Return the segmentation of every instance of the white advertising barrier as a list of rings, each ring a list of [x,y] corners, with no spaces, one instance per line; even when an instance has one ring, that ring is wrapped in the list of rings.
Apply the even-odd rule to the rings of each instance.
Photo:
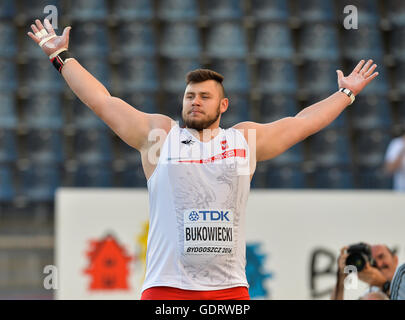
[[[331,291],[335,284],[336,262],[341,247],[362,241],[372,244],[385,244],[397,250],[400,264],[405,262],[405,194],[391,192],[347,191],[322,191],[316,190],[294,191],[274,191],[253,189],[250,194],[247,209],[247,274],[250,285],[249,293],[253,299],[329,299]],[[145,268],[145,255],[148,226],[148,195],[146,189],[79,189],[63,188],[58,190],[56,197],[56,245],[55,250],[58,275],[57,287],[54,292],[57,299],[139,299]],[[367,285],[359,280],[357,284],[353,281],[345,292],[345,299],[356,299],[367,290]]]

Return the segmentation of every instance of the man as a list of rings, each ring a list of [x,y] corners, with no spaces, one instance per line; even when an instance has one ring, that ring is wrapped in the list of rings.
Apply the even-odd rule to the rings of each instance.
[[[372,256],[375,261],[375,267],[371,266],[368,262],[362,271],[358,273],[358,278],[370,285],[370,292],[367,292],[365,296],[369,293],[374,292],[382,292],[389,296],[391,283],[398,265],[398,256],[385,245],[378,244],[371,246],[371,252]],[[338,260],[338,265],[337,282],[336,287],[332,295],[332,300],[344,300],[344,281],[348,274],[344,272],[348,255],[347,251],[348,247],[344,246],[341,250]]]
[[[405,191],[405,129],[403,128],[400,135],[392,140],[389,145],[386,152],[385,159],[385,172],[390,175],[393,175],[393,189],[397,191]]]
[[[297,143],[327,126],[354,101],[354,97],[378,75],[372,60],[360,62],[349,76],[345,77],[341,70],[337,71],[339,91],[327,98],[306,108],[293,117],[289,117],[270,123],[241,122],[226,130],[219,127],[221,116],[228,108],[229,102],[225,96],[222,84],[223,77],[214,71],[201,69],[188,73],[182,113],[186,128],[181,128],[166,115],[142,113],[117,97],[111,96],[104,86],[82,67],[76,59],[67,57],[70,27],[65,28],[62,36],[57,37],[49,21],[44,20],[45,28],[40,21],[36,20],[29,35],[49,57],[75,94],[123,140],[141,153],[143,168],[147,179],[150,202],[150,225],[147,249],[147,268],[143,289],[142,299],[249,299],[245,269],[245,228],[244,219],[247,198],[256,163],[276,157]]]

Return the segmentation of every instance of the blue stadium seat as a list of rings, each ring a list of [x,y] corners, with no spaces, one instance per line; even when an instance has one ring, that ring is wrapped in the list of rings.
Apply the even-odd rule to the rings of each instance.
[[[348,112],[346,111],[340,114],[333,122],[328,125],[325,129],[342,129],[349,130],[349,121]],[[314,95],[309,94],[306,105],[302,106],[304,108],[321,101],[331,95],[334,92],[324,92],[326,93],[318,94],[312,94]]]
[[[212,69],[220,73],[224,76],[223,84],[226,91],[227,92],[235,91],[244,92],[250,89],[250,75],[248,67],[244,60],[234,59],[217,59],[212,61]]]
[[[17,74],[16,65],[14,61],[10,59],[1,59],[0,57],[0,90],[16,90],[17,86]],[[46,61],[48,64],[50,63]]]
[[[105,130],[98,130],[93,129],[89,130],[81,130],[77,131],[74,137],[74,143],[73,150],[75,154],[75,158],[79,163],[88,165],[93,164],[98,164],[112,161],[112,148],[111,141],[110,132]]]
[[[124,142],[120,140],[117,145],[119,152],[119,158],[125,160],[125,165],[123,169],[117,174],[119,182],[119,187],[146,187],[146,180],[142,165],[141,158],[141,154],[135,149]]]
[[[175,23],[166,23],[163,28],[161,41],[160,48],[160,52],[163,56],[177,58],[186,57],[190,58],[194,57],[198,57],[201,51],[199,31],[196,25],[192,23],[177,22]]]
[[[299,18],[306,22],[335,22],[334,5],[333,0],[299,0],[298,5]]]
[[[138,110],[139,110],[146,113],[158,113],[158,110],[157,97],[156,93],[143,92],[139,91],[138,92],[134,91],[124,93],[119,97],[123,100]]]
[[[305,24],[301,29],[300,39],[299,52],[304,59],[315,60],[321,59],[326,60],[337,60],[339,57],[339,53],[340,49],[339,47],[338,34],[335,25],[327,24],[313,23],[315,24]]]
[[[288,25],[275,22],[268,22],[257,25],[257,29],[254,44],[254,55],[258,58],[279,58],[292,59],[294,51],[290,31]]]
[[[259,21],[287,21],[289,14],[288,5],[285,0],[253,0],[251,6],[252,10],[252,14],[255,19]]]
[[[273,60],[260,60],[258,66],[258,87],[261,92],[272,94],[280,93],[285,94],[291,94],[296,93],[297,89],[297,80],[295,68],[293,64],[287,60],[275,59]]]
[[[0,19],[9,19],[14,18],[16,11],[15,4],[15,0],[2,0],[0,3]]]
[[[354,0],[349,2],[351,3],[349,4],[356,6],[357,8],[357,12],[359,16],[359,26],[370,25],[378,25],[380,18],[378,3],[378,0]],[[343,13],[343,10],[339,11]]]
[[[20,172],[19,174],[21,178],[21,188],[20,193],[30,201],[54,201],[55,191],[57,187],[59,187],[61,179],[60,170],[59,165],[39,164],[32,164],[29,168]]]
[[[386,130],[378,130],[363,130],[355,131],[354,136],[354,144],[353,149],[355,152],[355,156],[357,164],[361,166],[371,167],[375,167],[379,166],[383,164],[386,150],[391,139],[391,137]]]
[[[129,22],[136,21],[147,21],[152,19],[154,15],[153,8],[153,2],[149,0],[139,0],[135,1],[121,0],[116,0],[112,2],[113,4],[113,11],[112,9],[113,14],[118,20],[129,21]]]
[[[343,46],[342,49],[344,57],[350,59],[358,61],[362,59],[372,59],[376,61],[381,61],[384,53],[381,33],[377,26],[371,25],[360,27],[359,26],[358,30],[347,30],[343,32],[343,38],[346,40],[342,42]]]
[[[13,162],[17,160],[17,143],[16,134],[14,130],[10,130],[0,129],[0,163],[7,162]]]
[[[114,187],[113,177],[113,173],[111,165],[106,164],[88,165],[80,164],[77,170],[74,174],[74,187]]]
[[[247,53],[247,45],[245,36],[245,32],[241,23],[225,22],[219,22],[221,23],[216,23],[211,26],[208,31],[207,38],[206,52],[208,56],[212,57],[221,58],[243,58]]]
[[[90,73],[98,80],[108,89],[112,88],[111,87],[111,67],[107,59],[106,58],[86,57],[88,58],[84,58],[80,59],[80,64]]]
[[[397,27],[399,28],[394,28],[391,33],[390,42],[390,51],[396,59],[402,61],[400,62],[405,61],[405,27]]]
[[[280,155],[276,157],[269,160],[269,165],[278,167],[281,166],[296,166],[301,165],[304,160],[304,154],[303,145],[302,143],[298,143]]]
[[[196,20],[199,15],[199,11],[198,0],[160,0],[158,4],[158,15],[157,13],[158,18],[164,20],[177,21],[192,20]]]
[[[389,102],[386,96],[372,95],[360,95],[356,100],[354,108],[350,108],[350,114],[352,122],[352,128],[362,130],[373,129],[385,129],[389,130],[393,123],[391,116],[391,107]]]
[[[72,103],[71,110],[72,108],[72,118],[73,122],[72,124],[75,129],[108,129],[107,125],[88,107],[82,102],[77,98],[75,98]]]
[[[392,177],[385,174],[384,170],[382,165],[377,165],[373,166],[361,166],[357,169],[355,177],[356,179],[356,187],[360,189],[392,189]]]
[[[242,4],[240,0],[206,0],[202,2],[204,6],[204,12],[210,20],[220,20],[239,19],[243,17],[243,13]]]
[[[43,129],[41,130],[30,130],[27,135],[26,141],[26,145],[24,149],[28,158],[35,163],[45,165],[58,162],[60,163],[64,161],[63,139],[62,135],[60,131]]]
[[[16,128],[17,124],[18,124],[18,120],[16,108],[17,108],[15,95],[12,93],[1,91],[0,92],[0,128],[7,129],[11,129]]]
[[[252,120],[250,115],[248,111],[252,109],[250,106],[248,94],[231,93],[228,94],[229,104],[227,111],[221,115],[221,128],[229,128],[236,124],[240,122]]]
[[[126,57],[139,56],[153,56],[156,52],[156,44],[152,24],[145,22],[130,22],[118,25],[115,47],[118,52],[122,55]]]
[[[0,167],[0,202],[7,202],[12,201],[15,195],[15,188],[14,183],[13,174],[12,170],[10,166],[6,166],[2,165]]]
[[[298,113],[298,109],[297,102],[293,95],[288,95],[278,94],[270,95],[266,94],[261,97],[259,108],[259,114],[260,118],[259,122],[266,123],[276,121],[286,117],[294,116]]]
[[[391,23],[392,23],[396,26],[405,26],[405,4],[403,1],[393,0],[385,0],[384,3],[387,13],[387,17]]]
[[[162,109],[162,113],[169,117],[175,121],[178,121],[181,126],[182,124],[182,104],[184,93],[184,92],[179,93],[175,92],[165,92],[163,96],[163,100],[165,104]]]
[[[129,60],[128,61],[122,62],[118,65],[118,73],[117,80],[115,86],[119,89],[125,90],[127,91],[131,90],[142,91],[154,91],[158,90],[159,85],[158,81],[157,66],[155,61],[153,58],[145,57],[137,57]]]
[[[128,166],[119,174],[121,175],[120,182],[120,187],[129,188],[147,188],[147,181],[143,171],[142,165],[138,166],[140,165],[136,166]]]
[[[299,167],[293,166],[281,166],[279,167],[269,167],[266,175],[267,181],[267,187],[274,189],[274,188],[281,189],[300,189],[306,187],[306,176]]]
[[[79,58],[85,58],[104,57],[108,55],[110,50],[109,45],[109,39],[107,27],[105,24],[102,23],[86,22],[85,23],[81,23],[76,26],[74,24],[72,27],[70,39],[71,43],[70,46],[75,53]]]
[[[315,189],[316,188],[331,189],[352,189],[355,187],[354,176],[351,170],[347,168],[343,167],[317,167],[313,175],[313,181]]]
[[[399,124],[403,124],[402,125],[405,129],[405,99],[401,99],[398,103],[397,108],[397,115],[396,119]]]
[[[15,55],[17,51],[17,34],[16,29],[12,23],[11,22],[1,21],[0,19],[0,57],[11,57]]]
[[[184,59],[165,59],[163,64],[162,85],[163,89],[168,91],[179,92],[184,92],[186,85],[185,80],[185,76],[188,72],[200,67],[198,60],[194,59],[182,58]]]
[[[70,0],[70,18],[75,21],[95,21],[104,20],[107,18],[108,12],[106,0],[88,0],[84,1],[80,0]]]
[[[334,61],[324,61],[320,60],[318,61],[309,61],[304,65],[302,75],[302,79],[301,86],[302,90],[309,94],[325,94],[323,93],[331,94],[338,90],[337,75],[336,70],[343,68],[338,62]]]
[[[29,96],[23,103],[23,114],[24,124],[27,128],[36,129],[46,128],[53,129],[62,129],[64,121],[62,109],[60,96],[56,94],[43,93],[41,94],[34,94]]]
[[[398,91],[401,95],[405,94],[405,79],[403,75],[405,70],[405,61],[402,61],[398,62],[395,68],[394,75],[394,86]],[[380,77],[380,76],[381,75],[377,76]]]
[[[54,94],[62,90],[63,79],[58,72],[47,59],[42,59],[35,60],[31,60],[28,64],[24,66],[24,77],[21,79],[23,85],[19,88],[31,94],[37,92],[48,92],[52,91]]]
[[[348,165],[351,161],[350,141],[347,132],[342,130],[337,130],[329,129],[327,130],[323,130],[308,138],[309,144],[309,159],[314,162],[317,166],[328,167],[343,165]]]

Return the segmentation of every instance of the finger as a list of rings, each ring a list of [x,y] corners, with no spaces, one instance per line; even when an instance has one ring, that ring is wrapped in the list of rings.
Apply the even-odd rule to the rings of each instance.
[[[55,32],[51,24],[48,19],[45,19],[44,22],[45,27],[47,31],[49,34],[50,35],[54,35],[55,33]]]
[[[344,78],[344,75],[342,71],[340,70],[336,70],[338,78],[338,80],[340,80]]]
[[[40,38],[39,38],[32,33],[33,32],[29,32],[27,33],[29,37],[30,36],[37,44],[40,42]]]
[[[358,73],[363,74],[369,69],[373,62],[373,60],[369,59],[367,62],[360,71],[360,72]]]
[[[65,27],[65,28],[62,34],[62,37],[66,37],[66,38],[69,43],[69,39],[71,27],[69,26],[70,27]]]
[[[367,78],[368,77],[373,73],[377,66],[375,63],[371,68],[367,69],[369,70],[363,75]]]
[[[367,85],[375,78],[380,74],[377,72],[376,72],[374,73],[366,79],[366,85]]]
[[[43,35],[43,37],[47,36],[48,33],[42,24],[40,20],[36,19],[35,22],[37,27],[40,33],[41,32]]]
[[[40,37],[40,35],[38,35],[39,31],[37,27],[35,27],[37,26],[33,24],[32,23],[31,28],[34,34],[38,37]]]
[[[365,61],[363,60],[361,60],[357,65],[353,71],[354,72],[358,73],[361,69]]]

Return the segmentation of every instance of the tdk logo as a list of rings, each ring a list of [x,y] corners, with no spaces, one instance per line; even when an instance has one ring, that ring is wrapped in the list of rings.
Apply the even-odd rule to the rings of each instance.
[[[196,211],[192,211],[189,215],[189,220],[192,221],[196,221],[200,218],[204,221],[230,221],[228,217],[228,215],[229,211],[207,210],[199,210],[198,213]]]

